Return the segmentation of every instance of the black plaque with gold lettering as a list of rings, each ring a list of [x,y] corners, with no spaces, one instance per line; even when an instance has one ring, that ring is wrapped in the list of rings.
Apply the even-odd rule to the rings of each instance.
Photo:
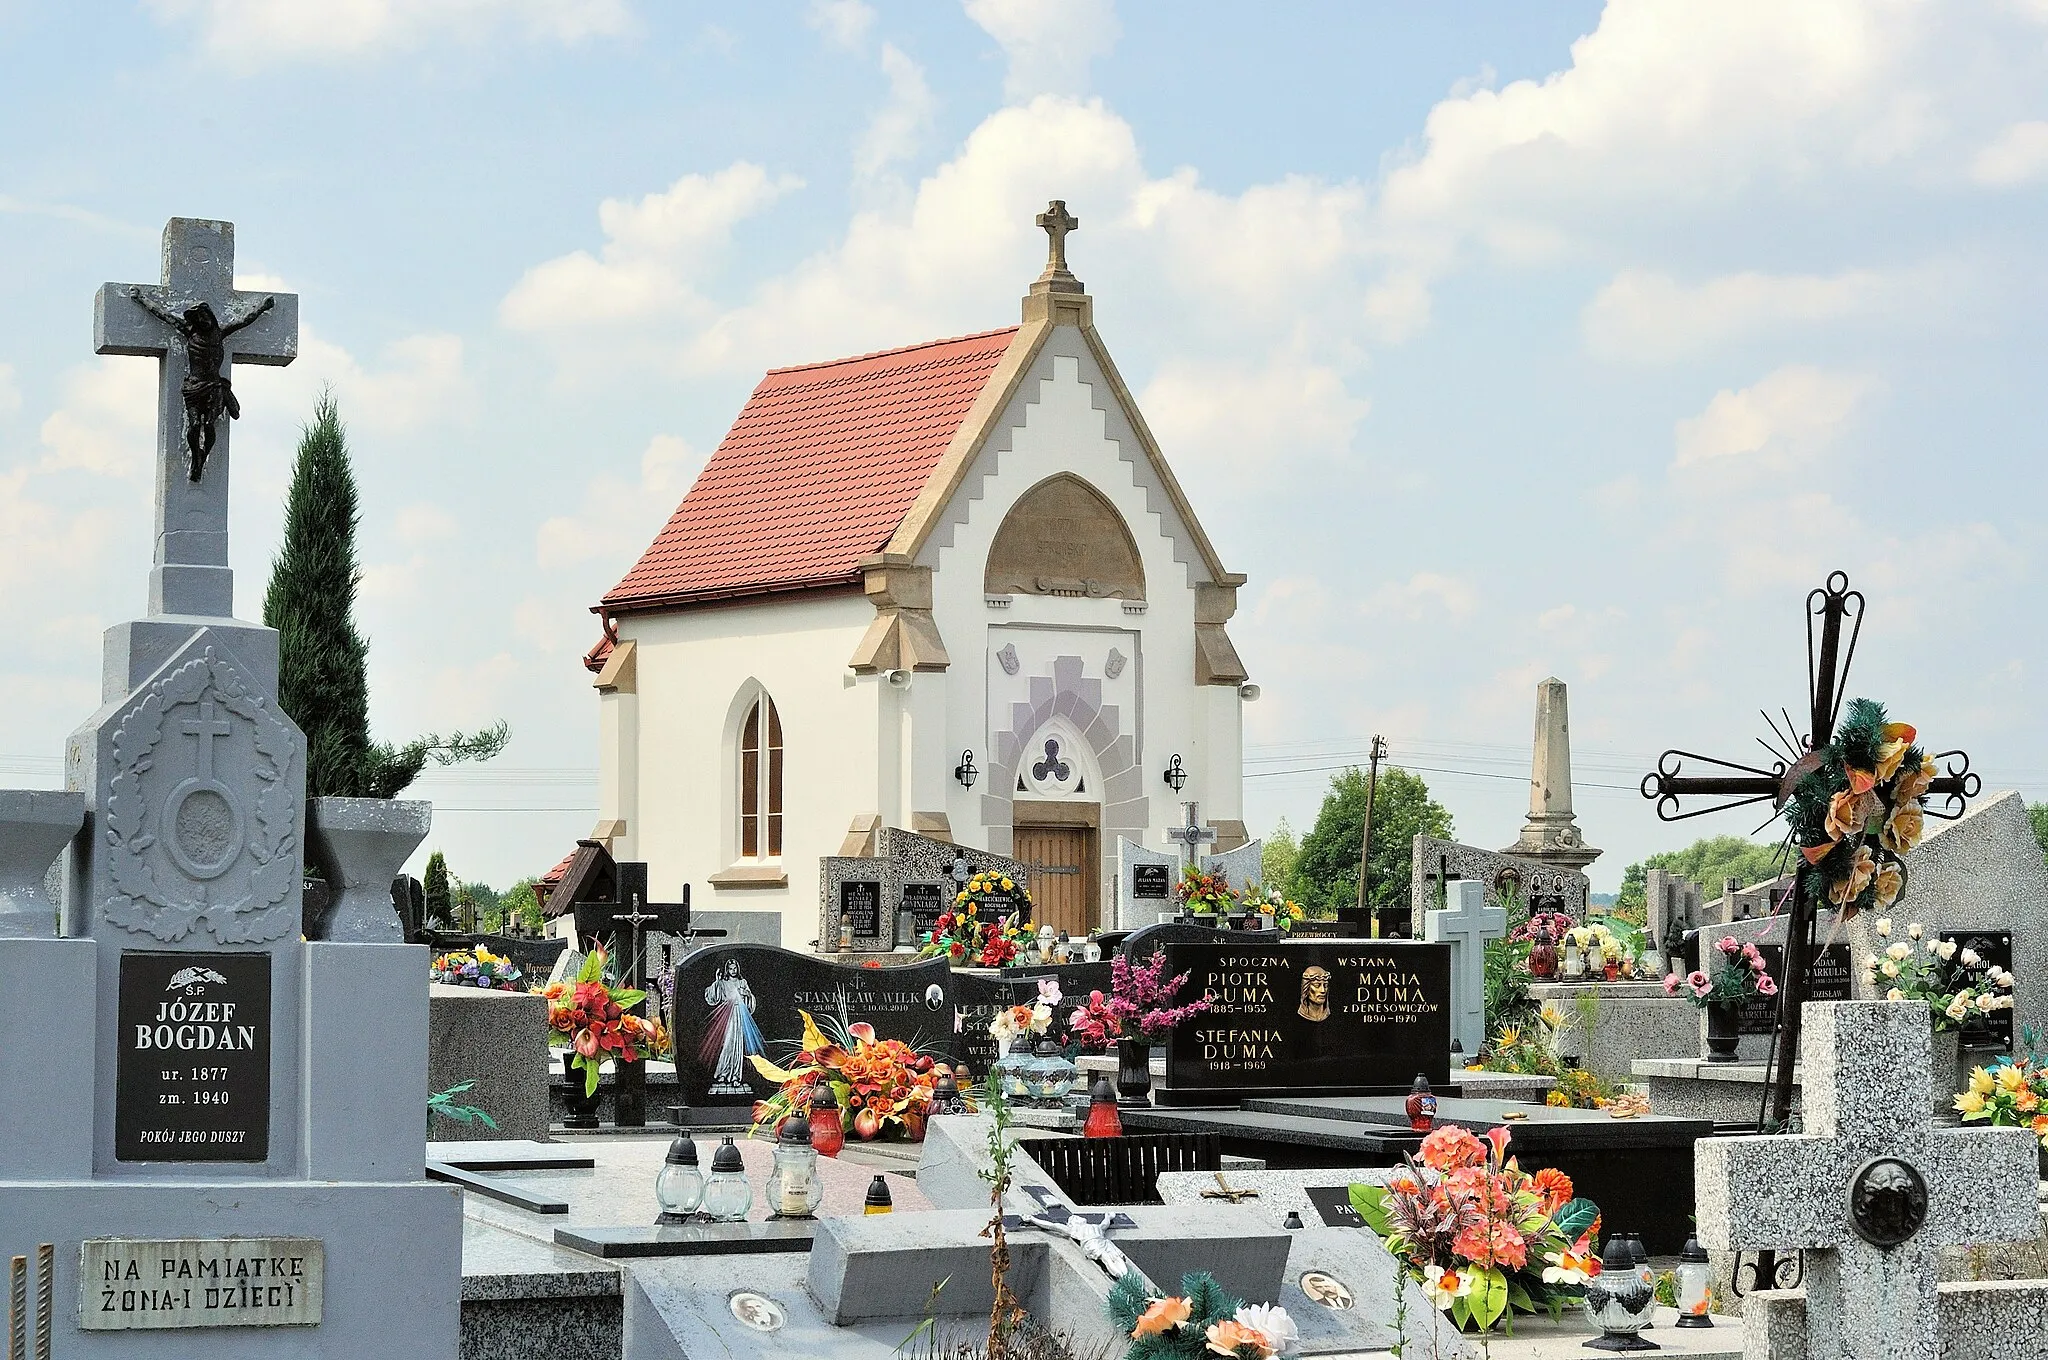
[[[213,953],[130,951],[120,957],[115,1118],[117,1160],[131,1162],[262,1162],[268,1159],[271,1059],[271,956],[264,952]]]
[[[1405,1091],[1419,1072],[1438,1085],[1449,1083],[1450,1013],[1449,946],[1402,941],[1329,939],[1262,944],[1180,943],[1165,945],[1169,973],[1189,973],[1182,999],[1206,993],[1213,1003],[1208,1011],[1176,1027],[1166,1042],[1166,1081],[1154,1095],[1160,1104],[1230,1104],[1247,1097],[1289,1093],[1362,1094]]]

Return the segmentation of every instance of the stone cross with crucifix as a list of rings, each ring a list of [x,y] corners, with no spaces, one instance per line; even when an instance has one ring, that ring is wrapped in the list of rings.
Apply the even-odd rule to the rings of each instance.
[[[1185,817],[1185,825],[1167,829],[1166,836],[1181,845],[1185,866],[1192,867],[1198,862],[1201,845],[1217,840],[1217,834],[1214,828],[1202,825],[1199,815],[1199,803],[1187,802],[1182,804]]]
[[[234,247],[232,223],[173,217],[162,238],[162,282],[152,285],[103,284],[95,300],[95,352],[159,358],[159,393],[156,542],[150,584],[149,614],[231,618],[234,588],[228,562],[228,421],[240,415],[230,378],[233,363],[288,364],[297,356],[299,303],[296,295],[237,291],[233,281]]]
[[[1447,884],[1447,907],[1425,913],[1424,940],[1430,943],[1448,943],[1451,947],[1451,987],[1452,1035],[1468,1057],[1479,1055],[1486,1039],[1485,994],[1485,942],[1505,936],[1507,928],[1507,913],[1503,908],[1485,905],[1483,884],[1467,880]]]
[[[1802,1249],[1805,1253],[1807,1360],[1934,1360],[1942,1354],[1937,1285],[1942,1246],[2033,1238],[2038,1235],[2036,1144],[2026,1128],[1941,1128],[1930,1123],[1930,1011],[1921,1003],[1809,1002],[1801,1050],[1805,1134],[1705,1138],[1695,1146],[1698,1237],[1711,1250]],[[1760,1331],[1768,1314],[1761,1308],[1748,1310],[1746,1326]],[[1748,1354],[1759,1355],[1760,1336],[1750,1336]]]

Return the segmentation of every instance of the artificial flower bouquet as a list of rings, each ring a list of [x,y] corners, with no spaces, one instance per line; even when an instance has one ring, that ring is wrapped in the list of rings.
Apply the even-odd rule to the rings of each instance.
[[[1548,1076],[1557,1084],[1546,1094],[1545,1103],[1553,1107],[1606,1108],[1619,1093],[1618,1088],[1588,1069],[1568,1064],[1560,1055],[1560,1041],[1575,1021],[1556,1002],[1546,1002],[1536,1013],[1535,1021],[1527,1025],[1503,1025],[1493,1036],[1479,1062],[1480,1070],[1515,1074]]]
[[[1965,1122],[1987,1122],[1995,1126],[2026,1127],[2037,1137],[2044,1151],[2048,1153],[2048,1074],[2031,1054],[2023,1058],[2001,1058],[1992,1067],[1975,1069],[1966,1089],[1954,1098],[1954,1107]]]
[[[1123,1037],[1123,1015],[1100,990],[1091,990],[1087,998],[1069,1016],[1066,1027],[1069,1041],[1084,1051],[1105,1052]],[[1112,972],[1117,958],[1119,954],[1112,957]]]
[[[1806,866],[1803,873],[1809,891],[1852,918],[1860,909],[1888,909],[1905,886],[1904,858],[1925,834],[1922,801],[1939,771],[1935,759],[1916,744],[1917,732],[1913,725],[1889,722],[1883,705],[1861,697],[1850,702],[1834,741],[1810,754],[1801,764],[1813,764],[1796,782],[1784,813]]]
[[[993,910],[984,915],[983,904],[964,891],[957,896],[954,910],[941,915],[922,939],[918,957],[944,957],[957,966],[999,968],[1014,965],[1031,934],[1018,914],[1002,915]]]
[[[779,1086],[776,1094],[754,1105],[752,1126],[778,1131],[787,1119],[808,1109],[817,1090],[829,1087],[852,1135],[866,1142],[897,1135],[909,1141],[922,1141],[936,1081],[935,1060],[899,1040],[878,1038],[871,1024],[854,1023],[829,1038],[808,1012],[800,1011],[805,1026],[799,1049],[786,1069],[755,1053],[749,1060],[756,1070]]]
[[[1907,925],[1904,939],[1892,939],[1893,923],[1888,917],[1875,921],[1876,934],[1887,942],[1880,953],[1865,957],[1864,982],[1872,988],[1884,988],[1887,1001],[1917,1001],[1928,1005],[1936,1030],[1956,1030],[1975,1019],[2013,1008],[2013,974],[1953,941],[1933,939],[1919,922]]]
[[[498,955],[479,945],[473,950],[459,950],[441,954],[433,959],[430,969],[430,980],[436,983],[494,990],[522,991],[523,973],[511,959]]]
[[[1298,1328],[1284,1309],[1276,1305],[1246,1304],[1225,1292],[1207,1272],[1184,1275],[1180,1296],[1159,1297],[1152,1295],[1136,1271],[1127,1274],[1110,1288],[1106,1312],[1130,1337],[1124,1360],[1259,1360],[1297,1355],[1300,1342]]]
[[[668,1047],[668,1037],[660,1021],[625,1013],[646,999],[645,991],[612,986],[604,980],[605,952],[597,949],[587,954],[574,982],[553,982],[540,993],[550,1002],[549,1025],[555,1042],[574,1048],[571,1065],[584,1070],[587,1096],[594,1095],[599,1084],[601,1064],[607,1057],[624,1062],[639,1061]]]
[[[1567,913],[1538,911],[1533,913],[1510,933],[1508,940],[1519,943],[1533,943],[1541,936],[1547,937],[1552,944],[1561,945],[1569,932],[1577,928],[1578,923]]]
[[[1048,977],[1037,980],[1038,996],[1033,1002],[1015,1005],[998,1010],[990,1022],[989,1033],[997,1042],[1002,1052],[1006,1055],[1018,1040],[1045,1034],[1050,1029],[1054,1016],[1054,1008],[1063,1000],[1057,978]]]
[[[1668,974],[1662,982],[1666,995],[1681,996],[1699,1009],[1714,1005],[1735,1005],[1754,997],[1775,997],[1779,990],[1754,942],[1741,942],[1731,935],[1724,935],[1714,944],[1721,961],[1706,960],[1711,971],[1697,970],[1682,977],[1676,973]]]
[[[1206,995],[1181,1005],[1174,1004],[1179,991],[1186,985],[1189,976],[1186,972],[1168,977],[1164,950],[1155,950],[1148,960],[1134,965],[1120,950],[1111,960],[1112,994],[1099,1005],[1102,1013],[1115,1019],[1118,1038],[1141,1038],[1150,1043],[1161,1043],[1177,1025],[1207,1012],[1212,1004]],[[1087,1013],[1085,1007],[1070,1017],[1070,1031],[1082,1024]]]
[[[1511,1131],[1500,1126],[1483,1138],[1452,1124],[1435,1130],[1387,1185],[1352,1185],[1351,1205],[1419,1283],[1430,1301],[1461,1327],[1486,1332],[1515,1312],[1559,1314],[1566,1303],[1577,1300],[1579,1286],[1601,1272],[1595,1242],[1600,1218],[1596,1204],[1575,1196],[1570,1177],[1550,1167],[1527,1174],[1506,1153]]]
[[[1181,879],[1175,888],[1175,900],[1187,911],[1200,915],[1225,914],[1240,910],[1242,905],[1238,894],[1232,889],[1224,876],[1205,872],[1189,864],[1183,870]]]

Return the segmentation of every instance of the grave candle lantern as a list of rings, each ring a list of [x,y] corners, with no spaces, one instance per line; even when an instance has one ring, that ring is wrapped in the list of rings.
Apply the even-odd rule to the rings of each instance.
[[[1426,1133],[1432,1130],[1436,1113],[1437,1101],[1430,1087],[1426,1074],[1418,1073],[1405,1102],[1405,1111],[1413,1131]]]
[[[809,1107],[809,1139],[811,1147],[821,1156],[836,1157],[844,1146],[844,1124],[842,1114],[830,1085],[821,1082],[814,1088]]]
[[[1676,1303],[1679,1314],[1676,1325],[1685,1328],[1711,1327],[1709,1282],[1711,1277],[1709,1257],[1696,1238],[1687,1238],[1676,1271]]]
[[[806,1119],[800,1114],[786,1120],[778,1136],[766,1192],[772,1218],[811,1219],[822,1198],[822,1184],[818,1168],[818,1151],[812,1147],[812,1131]]]
[[[890,1214],[893,1210],[893,1199],[885,1175],[877,1174],[872,1180],[865,1196],[863,1214],[868,1215]]]
[[[1084,1138],[1120,1137],[1123,1132],[1118,1111],[1116,1089],[1106,1075],[1098,1078],[1091,1088],[1091,1104],[1083,1129]]]
[[[715,1221],[732,1222],[745,1221],[752,1204],[752,1191],[746,1176],[743,1159],[731,1136],[726,1136],[715,1152],[710,1176],[706,1182],[702,1202],[703,1212]]]
[[[678,1224],[687,1222],[699,1208],[703,1199],[705,1183],[694,1141],[688,1138],[677,1138],[672,1141],[654,1188],[660,1206],[659,1223]]]

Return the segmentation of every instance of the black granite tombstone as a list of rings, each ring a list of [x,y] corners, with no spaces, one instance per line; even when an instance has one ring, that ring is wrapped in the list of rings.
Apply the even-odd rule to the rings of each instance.
[[[1448,945],[1379,940],[1244,941],[1236,940],[1169,944],[1164,948],[1168,970],[1190,975],[1183,997],[1209,995],[1212,1009],[1177,1026],[1167,1038],[1166,1083],[1155,1092],[1155,1101],[1170,1105],[1221,1105],[1247,1097],[1280,1093],[1353,1094],[1402,1092],[1419,1072],[1436,1084],[1449,1084],[1450,952]]]
[[[1132,896],[1134,900],[1166,900],[1170,894],[1170,866],[1163,863],[1139,863],[1132,866]]]
[[[2013,961],[2013,933],[2009,930],[1956,930],[1941,932],[1940,939],[1958,944],[1958,955],[1964,950],[1974,951],[1984,962],[2009,970]],[[1965,1026],[1965,1042],[1994,1044],[2008,1050],[2012,1048],[2014,1033],[2014,1011],[2004,1010],[1988,1016],[1978,1014]]]
[[[908,882],[903,884],[898,916],[897,945],[921,946],[925,936],[936,930],[937,921],[945,912],[950,895],[942,885],[929,882]]]
[[[744,1121],[753,1102],[773,1094],[777,1085],[756,1070],[750,1060],[756,1054],[779,1066],[795,1058],[803,1031],[802,1012],[809,1012],[829,1037],[841,1037],[852,1023],[871,1023],[878,1038],[900,1040],[935,1058],[949,1052],[954,1035],[949,989],[952,970],[942,958],[897,967],[869,968],[840,965],[810,955],[766,946],[735,944],[709,947],[686,956],[674,974],[674,1042],[681,1105],[673,1115],[681,1123]]]
[[[874,939],[882,936],[881,895],[882,884],[877,879],[843,880],[839,885],[839,918],[843,935],[848,932],[856,939]]]
[[[1111,963],[1105,959],[1094,963],[1081,962],[1032,966],[1011,970],[955,970],[949,990],[955,1028],[950,1052],[954,1062],[965,1062],[976,1079],[985,1075],[998,1056],[997,1044],[989,1033],[989,1024],[1000,1009],[1033,1002],[1040,996],[1039,981],[1048,977],[1057,980],[1062,999],[1055,1007],[1054,1037],[1064,1036],[1067,1018],[1094,990],[1109,994]]]
[[[1838,943],[1814,950],[1809,999],[1815,1001],[1844,1001],[1852,999],[1849,945]],[[1738,1009],[1738,1033],[1745,1035],[1767,1035],[1776,1032],[1778,996],[1747,998]],[[1776,944],[1760,944],[1758,950],[1765,962],[1767,972],[1782,987],[1784,971],[1783,948]]]

